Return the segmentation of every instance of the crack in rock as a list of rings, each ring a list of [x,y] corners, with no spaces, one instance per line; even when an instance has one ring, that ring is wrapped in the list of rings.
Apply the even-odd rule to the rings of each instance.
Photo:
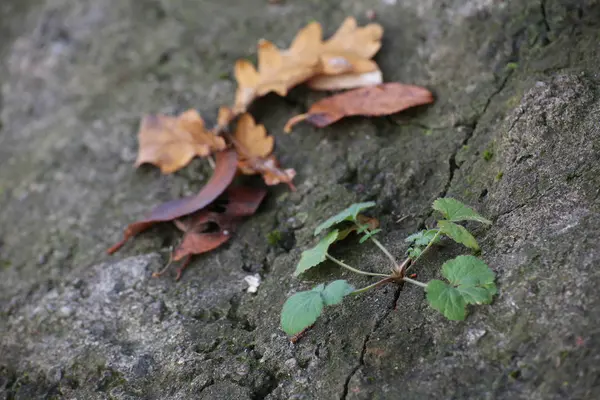
[[[350,372],[346,378],[341,396],[340,395],[340,400],[346,400],[349,390],[349,385],[352,378],[360,368],[364,366],[364,358],[368,344],[372,335],[378,330],[381,324],[395,308],[401,292],[403,286],[399,286],[396,290],[392,304],[388,309],[381,317],[376,320],[372,330],[365,337],[363,343],[361,352],[359,358],[358,363]]]

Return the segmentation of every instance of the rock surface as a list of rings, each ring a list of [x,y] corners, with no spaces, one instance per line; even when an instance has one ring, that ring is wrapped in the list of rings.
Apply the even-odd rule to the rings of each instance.
[[[8,399],[485,399],[600,399],[600,247],[600,4],[597,0],[287,1],[272,5],[266,0],[3,0],[0,5],[0,166],[0,394]],[[123,227],[157,203],[198,191],[211,172],[200,160],[174,176],[163,176],[152,166],[133,170],[139,116],[147,112],[178,112],[193,107],[213,121],[219,105],[231,103],[235,87],[231,74],[235,59],[253,56],[256,42],[261,36],[285,47],[300,27],[315,19],[330,33],[350,14],[364,23],[372,12],[385,29],[384,46],[376,57],[387,80],[423,85],[435,92],[436,104],[385,118],[346,120],[322,130],[299,125],[291,136],[280,133],[287,118],[322,96],[298,88],[286,99],[268,95],[252,112],[277,138],[277,153],[285,166],[297,168],[297,193],[276,187],[258,214],[247,221],[227,246],[196,259],[180,281],[150,278],[164,263],[176,236],[169,226],[157,226],[109,258],[103,251],[120,238]],[[380,238],[399,258],[406,249],[404,237],[432,221],[430,203],[444,194],[466,201],[495,222],[490,228],[475,229],[486,261],[498,274],[499,294],[492,305],[474,308],[465,322],[450,322],[427,306],[421,288],[388,286],[335,306],[294,346],[278,328],[280,307],[291,293],[347,274],[332,266],[301,281],[290,276],[302,250],[314,242],[311,233],[317,222],[354,201],[375,200],[384,231]],[[340,247],[345,259],[365,269],[387,268],[385,258],[369,247]],[[441,262],[465,250],[449,242],[426,258],[417,273],[422,282],[437,276]],[[263,280],[256,294],[246,293],[244,278],[258,272]],[[275,230],[283,233],[281,242],[271,245],[266,237]],[[357,286],[371,282],[348,276]]]

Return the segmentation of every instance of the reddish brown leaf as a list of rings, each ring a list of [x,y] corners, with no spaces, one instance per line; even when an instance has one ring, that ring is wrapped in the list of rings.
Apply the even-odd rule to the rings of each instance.
[[[184,235],[182,242],[174,252],[173,256],[173,260],[176,261],[180,260],[186,256],[197,254],[199,254],[213,250],[219,247],[230,239],[231,235],[225,232],[219,231],[220,232],[203,233],[189,232]]]
[[[128,239],[147,229],[158,222],[170,221],[192,213],[205,207],[216,199],[229,186],[235,175],[237,168],[237,153],[231,149],[217,153],[216,158],[216,165],[214,173],[209,181],[198,194],[167,202],[155,207],[147,218],[130,224],[125,230],[123,239],[106,251],[110,254],[114,253],[123,246]]]
[[[229,202],[226,207],[226,215],[233,217],[244,217],[253,215],[256,211],[264,198],[267,192],[266,188],[255,188],[244,186],[236,186],[228,189],[227,193],[229,200]]]
[[[239,186],[227,189],[228,203],[225,207],[225,211],[221,213],[206,210],[202,210],[192,216],[185,221],[174,221],[177,227],[185,232],[182,242],[173,254],[173,260],[177,261],[187,256],[204,253],[212,250],[227,242],[241,221],[241,217],[253,215],[266,195],[266,189]],[[210,223],[217,224],[218,232],[204,232],[210,228]]]
[[[308,113],[299,115],[290,119],[284,128],[285,132],[290,132],[293,126],[299,122],[305,120],[318,127],[325,127],[347,116],[381,116],[395,113],[411,107],[430,103],[434,101],[432,93],[423,87],[398,83],[387,83],[381,85],[365,87],[349,91],[326,98],[312,105]]]

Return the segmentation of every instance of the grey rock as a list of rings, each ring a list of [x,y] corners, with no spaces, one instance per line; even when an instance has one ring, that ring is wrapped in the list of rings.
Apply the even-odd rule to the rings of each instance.
[[[274,6],[265,1],[48,0],[43,1],[4,0],[0,2],[0,354],[0,397],[14,399],[335,399],[515,399],[599,399],[600,331],[600,228],[600,86],[598,42],[600,7],[595,0],[494,1],[478,0],[420,1],[290,1]],[[166,177],[150,165],[134,170],[139,118],[144,113],[175,113],[194,107],[211,123],[219,106],[232,103],[236,83],[229,77],[236,59],[251,56],[260,37],[286,48],[299,28],[311,20],[321,21],[329,35],[348,14],[362,21],[370,9],[385,29],[384,44],[376,58],[386,79],[427,86],[435,93],[436,103],[384,118],[352,118],[320,130],[300,124],[291,136],[279,134],[284,121],[324,95],[294,89],[288,102],[271,95],[259,101],[252,112],[277,139],[277,153],[284,166],[297,169],[297,193],[274,187],[262,210],[244,223],[225,247],[195,258],[180,281],[150,276],[164,265],[176,233],[168,224],[156,225],[109,258],[104,251],[121,238],[123,228],[161,202],[199,191],[212,172],[201,159],[180,172]],[[374,212],[384,228],[378,238],[399,258],[406,252],[405,238],[423,224],[431,224],[430,202],[445,194],[463,200],[494,221],[489,229],[472,225],[486,261],[498,275],[499,294],[492,305],[470,308],[466,322],[449,322],[427,306],[421,288],[385,286],[331,308],[301,340],[292,345],[279,328],[279,309],[289,294],[344,275],[358,287],[372,280],[347,276],[333,266],[314,273],[306,283],[290,276],[302,250],[314,244],[314,226],[354,201],[377,200]],[[342,248],[344,260],[366,269],[387,269],[387,259],[365,244]],[[446,243],[427,257],[416,272],[422,282],[438,276],[440,264],[465,250],[460,246]],[[249,272],[262,274],[258,293],[245,293],[244,278]],[[276,228],[286,233],[280,248],[268,245],[266,238]]]

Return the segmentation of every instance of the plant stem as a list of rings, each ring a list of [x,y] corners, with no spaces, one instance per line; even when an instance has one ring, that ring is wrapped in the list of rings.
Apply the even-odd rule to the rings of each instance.
[[[426,288],[427,286],[427,284],[417,281],[407,277],[404,277],[403,280],[404,281],[414,284],[421,287]]]
[[[330,260],[342,267],[347,269],[355,273],[365,275],[372,276],[389,277],[389,275],[382,274],[378,273],[373,273],[360,270],[352,267],[326,253],[326,257]]]
[[[393,271],[398,265],[398,263],[395,258],[378,240],[372,236],[370,238],[373,242],[388,258],[392,263],[393,265]],[[367,234],[371,233],[367,229]]]
[[[437,231],[433,238],[432,239],[418,257],[410,264],[406,270],[407,271],[413,266],[414,266],[419,259],[429,250],[436,240],[442,231],[438,230]]]
[[[349,293],[353,295],[362,293],[367,291],[378,286],[392,281],[392,277],[387,277],[375,283]]]

